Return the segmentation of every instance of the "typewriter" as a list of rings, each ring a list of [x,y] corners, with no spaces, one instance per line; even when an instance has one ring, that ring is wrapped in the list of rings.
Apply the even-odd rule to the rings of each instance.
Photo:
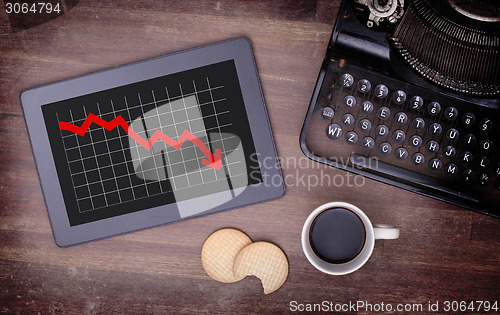
[[[379,181],[489,215],[500,218],[500,7],[497,1],[437,0],[343,0],[305,119],[300,138],[301,149],[311,159]]]

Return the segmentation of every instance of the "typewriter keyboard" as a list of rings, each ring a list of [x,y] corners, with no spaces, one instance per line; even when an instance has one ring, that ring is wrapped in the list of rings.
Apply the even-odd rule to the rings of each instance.
[[[488,108],[427,90],[356,66],[334,63],[328,68],[314,108],[308,113],[310,119],[305,136],[305,144],[309,152],[325,163],[401,187],[475,210],[496,216],[500,215],[500,117],[499,109]]]

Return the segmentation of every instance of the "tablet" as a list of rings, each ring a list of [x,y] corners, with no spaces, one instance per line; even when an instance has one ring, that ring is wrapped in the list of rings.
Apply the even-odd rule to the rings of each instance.
[[[58,246],[67,246],[277,198],[283,196],[285,190],[279,165],[278,161],[256,67],[249,39],[237,38],[222,42],[119,67],[23,91],[20,97],[37,169],[55,241]]]

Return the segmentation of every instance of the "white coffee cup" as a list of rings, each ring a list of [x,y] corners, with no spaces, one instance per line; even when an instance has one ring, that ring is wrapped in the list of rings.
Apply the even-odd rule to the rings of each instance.
[[[331,202],[322,205],[313,211],[306,220],[302,230],[301,242],[305,254],[310,263],[319,270],[325,273],[333,275],[344,275],[355,271],[364,265],[371,255],[374,248],[375,239],[395,239],[399,237],[399,229],[393,226],[384,224],[375,224],[374,226],[364,212],[357,207],[351,204],[343,202]],[[318,242],[320,236],[326,235],[330,238],[334,235],[335,239],[322,239]],[[319,244],[312,244],[312,238]],[[344,234],[347,239],[349,240],[344,240]],[[358,253],[356,248],[360,248]],[[340,258],[345,254],[345,258]],[[335,227],[331,230],[330,226]],[[318,234],[322,232],[326,233]]]

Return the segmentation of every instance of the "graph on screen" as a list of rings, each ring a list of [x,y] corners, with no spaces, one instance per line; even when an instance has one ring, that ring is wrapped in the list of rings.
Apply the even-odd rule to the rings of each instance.
[[[107,122],[90,112],[83,124],[79,127],[67,122],[59,122],[60,129],[70,131],[83,137],[94,122],[109,131],[119,126],[134,140],[145,149],[149,151],[158,140],[162,140],[168,145],[178,151],[187,139],[198,147],[202,151],[206,158],[201,162],[205,165],[219,170],[222,166],[220,149],[215,149],[215,155],[211,153],[205,144],[188,130],[184,129],[178,141],[173,139],[159,130],[156,130],[151,138],[145,139],[135,132],[125,121],[121,115],[111,121]]]
[[[74,225],[176,202],[181,218],[194,215],[207,209],[193,208],[189,201],[208,195],[217,193],[218,197],[205,207],[214,207],[238,196],[247,186],[260,181],[259,176],[249,176],[249,171],[259,167],[249,158],[255,151],[234,67],[234,62],[230,61],[136,83],[56,103],[45,105],[42,108],[70,223]]]

